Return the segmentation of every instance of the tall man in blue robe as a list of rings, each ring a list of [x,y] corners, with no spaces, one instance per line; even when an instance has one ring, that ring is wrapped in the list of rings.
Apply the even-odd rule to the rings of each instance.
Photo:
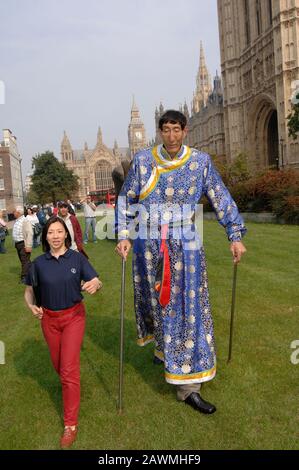
[[[194,225],[194,215],[197,204],[203,194],[207,196],[217,216],[219,223],[225,228],[235,264],[239,262],[246,250],[241,240],[246,230],[235,203],[215,168],[209,155],[182,144],[188,131],[186,117],[178,111],[169,110],[160,118],[159,127],[163,143],[155,147],[141,150],[135,155],[130,171],[120,193],[117,216],[118,242],[116,250],[120,256],[126,259],[133,243],[133,275],[138,344],[143,346],[151,342],[155,343],[155,363],[164,362],[165,380],[176,386],[178,400],[183,401],[202,413],[211,414],[216,411],[216,407],[202,398],[199,392],[201,384],[214,378],[216,371],[216,359],[212,316],[210,308],[205,254],[197,231]]]

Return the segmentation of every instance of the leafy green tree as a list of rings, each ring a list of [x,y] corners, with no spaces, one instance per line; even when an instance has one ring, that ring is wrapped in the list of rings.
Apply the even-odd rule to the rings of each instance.
[[[26,204],[31,204],[29,205],[38,204],[40,202],[39,197],[35,192],[35,190],[34,192],[31,186],[29,190],[26,194],[25,199]]]
[[[46,152],[35,156],[32,161],[32,167],[34,170],[32,177],[32,191],[38,196],[39,202],[43,204],[47,202],[56,202],[59,200],[67,198],[71,198],[74,193],[78,190],[78,177],[72,171],[68,169],[64,163],[58,161],[53,152],[47,151]]]
[[[298,92],[292,105],[292,112],[287,116],[288,124],[289,136],[293,138],[295,141],[298,137],[299,133],[299,92]]]
[[[250,171],[248,165],[247,155],[243,153],[239,153],[235,158],[228,166],[227,170],[228,178],[228,185],[231,187],[238,183],[241,183],[248,180],[251,175],[250,176]]]

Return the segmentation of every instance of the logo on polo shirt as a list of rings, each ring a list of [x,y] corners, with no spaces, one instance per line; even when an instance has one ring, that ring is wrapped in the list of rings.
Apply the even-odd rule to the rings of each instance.
[[[71,268],[71,272],[74,274],[76,274],[77,270],[76,272],[76,268]]]

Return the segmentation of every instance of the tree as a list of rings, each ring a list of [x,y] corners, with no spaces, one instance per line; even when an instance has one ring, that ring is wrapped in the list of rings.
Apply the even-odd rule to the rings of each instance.
[[[59,162],[52,152],[46,151],[47,152],[34,156],[32,162],[32,167],[34,170],[32,177],[32,190],[38,197],[40,203],[53,202],[54,204],[58,200],[69,198],[78,190],[78,176],[75,175],[72,170],[67,169],[65,163]]]
[[[299,133],[299,91],[294,97],[292,101],[293,102],[292,107],[292,111],[288,116],[287,118],[288,122],[289,136],[293,138],[295,141],[298,137]]]
[[[33,192],[32,185],[29,190],[26,194],[25,197],[26,204],[30,204],[31,205],[36,204],[36,205],[40,202],[39,197],[36,193],[34,190]]]
[[[242,183],[248,180],[251,176],[250,171],[248,165],[248,161],[246,153],[239,153],[234,159],[228,166],[227,170],[228,180],[227,185],[232,188],[235,184]]]

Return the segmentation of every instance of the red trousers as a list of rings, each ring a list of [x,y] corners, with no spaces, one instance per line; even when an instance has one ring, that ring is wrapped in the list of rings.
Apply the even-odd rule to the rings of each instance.
[[[64,426],[70,426],[77,425],[80,403],[80,351],[85,329],[85,309],[83,303],[78,303],[74,307],[56,312],[43,308],[43,315],[41,323],[43,333],[49,348],[51,359],[55,369],[59,375],[61,380],[64,411]]]

